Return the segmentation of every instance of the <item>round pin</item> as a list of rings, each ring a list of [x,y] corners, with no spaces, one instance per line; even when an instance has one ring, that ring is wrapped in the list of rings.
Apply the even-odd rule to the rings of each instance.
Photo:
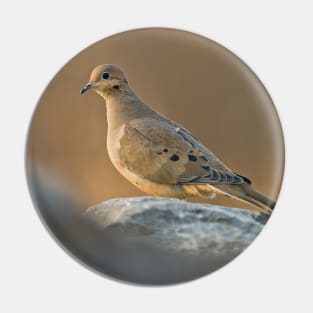
[[[26,152],[26,169],[29,188],[35,205],[44,223],[64,249],[89,268],[113,278],[128,282],[152,285],[174,284],[192,280],[211,273],[231,261],[250,245],[263,228],[274,210],[281,186],[284,168],[284,145],[282,129],[276,109],[265,87],[250,68],[239,58],[220,44],[196,34],[180,30],[161,28],[145,28],[120,33],[97,42],[74,57],[53,78],[39,100],[29,128]]]

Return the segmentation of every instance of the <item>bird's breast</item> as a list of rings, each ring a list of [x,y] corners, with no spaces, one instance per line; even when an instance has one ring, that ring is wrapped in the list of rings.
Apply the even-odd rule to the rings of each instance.
[[[107,149],[109,157],[114,166],[120,171],[121,169],[121,165],[119,153],[120,151],[120,141],[124,131],[124,126],[123,126],[113,129],[109,127],[108,129],[107,142]]]
[[[110,159],[115,168],[119,171],[121,175],[138,188],[148,194],[156,196],[167,197],[173,197],[184,198],[185,196],[184,192],[182,187],[178,185],[174,186],[170,185],[156,183],[139,176],[129,169],[121,162],[120,153],[120,142],[122,137],[124,133],[124,126],[114,129],[109,129],[107,139],[107,148]]]

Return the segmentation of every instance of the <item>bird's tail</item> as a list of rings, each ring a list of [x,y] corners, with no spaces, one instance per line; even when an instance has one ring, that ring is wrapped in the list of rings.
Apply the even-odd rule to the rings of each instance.
[[[266,214],[271,214],[276,204],[276,202],[260,192],[254,190],[252,186],[248,184],[243,184],[241,185],[215,185],[214,187],[221,191],[226,195],[251,204],[259,208],[258,209],[262,212]]]

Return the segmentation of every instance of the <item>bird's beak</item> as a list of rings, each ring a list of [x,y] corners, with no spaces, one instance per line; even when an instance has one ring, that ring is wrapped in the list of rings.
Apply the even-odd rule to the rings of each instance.
[[[96,84],[92,82],[90,82],[84,86],[80,91],[80,94],[82,94],[89,90],[91,88]]]

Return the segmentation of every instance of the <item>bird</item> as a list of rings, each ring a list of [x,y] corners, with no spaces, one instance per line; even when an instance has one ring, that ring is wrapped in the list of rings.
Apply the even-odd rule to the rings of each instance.
[[[129,85],[127,77],[122,68],[114,64],[103,64],[97,66],[92,70],[89,81],[80,91],[81,95],[92,89],[105,100],[107,115],[108,130],[107,135],[107,149],[110,160],[119,173],[139,189],[147,194],[158,197],[166,197],[184,199],[195,197],[205,197],[212,200],[217,194],[236,199],[253,205],[255,210],[269,216],[277,203],[252,187],[252,181],[248,178],[233,171],[229,168],[208,148],[195,136],[181,125],[163,115],[141,100]]]

